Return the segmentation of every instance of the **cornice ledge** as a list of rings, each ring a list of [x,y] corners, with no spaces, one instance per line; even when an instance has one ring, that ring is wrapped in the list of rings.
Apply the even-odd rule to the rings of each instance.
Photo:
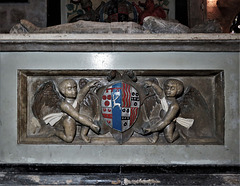
[[[58,52],[64,51],[65,52],[115,52],[154,52],[175,51],[192,52],[196,51],[201,52],[240,52],[240,34],[0,34],[0,51],[4,52],[8,51],[17,52]]]

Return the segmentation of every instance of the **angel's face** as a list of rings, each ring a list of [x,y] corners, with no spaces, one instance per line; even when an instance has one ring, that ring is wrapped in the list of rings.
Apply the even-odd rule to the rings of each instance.
[[[177,94],[178,90],[177,89],[177,85],[176,84],[172,82],[168,82],[165,86],[164,91],[166,96],[169,97],[175,97]]]
[[[65,86],[65,96],[68,98],[76,98],[77,94],[77,84],[73,82],[67,82]]]

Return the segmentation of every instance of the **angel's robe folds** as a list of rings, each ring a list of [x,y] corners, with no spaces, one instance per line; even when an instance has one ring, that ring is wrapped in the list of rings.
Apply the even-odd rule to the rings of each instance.
[[[188,129],[193,125],[194,121],[194,119],[188,118],[186,118],[178,117],[173,120],[175,121],[182,126]],[[167,97],[162,97],[164,98],[160,99],[162,107],[165,112],[167,112],[169,108],[166,98]]]
[[[53,126],[63,117],[65,113],[61,112],[57,113],[52,113],[47,115],[43,117],[43,119],[45,123],[50,125]],[[77,105],[77,100],[75,100],[72,105],[75,109]]]

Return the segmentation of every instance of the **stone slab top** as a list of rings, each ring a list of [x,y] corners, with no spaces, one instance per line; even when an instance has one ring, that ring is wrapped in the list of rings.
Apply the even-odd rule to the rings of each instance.
[[[187,34],[0,34],[0,52],[76,52],[146,52],[164,52],[168,51],[209,52],[240,52],[240,34],[224,34],[220,33],[212,34],[203,34],[189,33]]]

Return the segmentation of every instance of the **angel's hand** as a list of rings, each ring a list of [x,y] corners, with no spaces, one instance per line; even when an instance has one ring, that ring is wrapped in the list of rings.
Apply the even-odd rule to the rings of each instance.
[[[100,130],[100,127],[94,124],[93,123],[90,127],[94,132],[98,134]]]
[[[142,129],[144,134],[148,134],[152,132],[151,129],[152,128],[144,128]]]
[[[86,85],[90,88],[97,86],[98,86],[99,82],[98,80],[95,80],[90,82]]]

